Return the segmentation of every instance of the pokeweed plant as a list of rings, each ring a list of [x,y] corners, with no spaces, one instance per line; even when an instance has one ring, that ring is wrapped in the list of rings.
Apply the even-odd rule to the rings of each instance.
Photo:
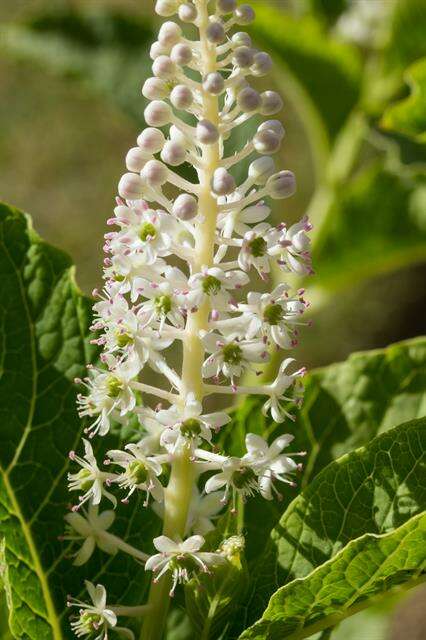
[[[116,209],[108,223],[119,228],[106,235],[105,286],[94,306],[96,343],[102,347],[101,366],[90,366],[88,378],[76,381],[87,388],[78,398],[80,417],[90,417],[82,457],[71,451],[70,457],[81,469],[69,474],[69,490],[79,492],[78,502],[66,518],[69,528],[65,539],[83,541],[74,561],[79,565],[87,561],[97,545],[108,553],[120,550],[138,559],[153,576],[148,601],[134,607],[110,607],[104,587],[87,582],[91,605],[71,598],[68,604],[80,610],[71,625],[77,636],[107,638],[109,628],[131,637],[132,633],[116,624],[118,615],[144,617],[142,639],[162,638],[170,602],[179,583],[187,583],[197,572],[212,573],[244,547],[243,537],[226,538],[215,552],[203,550],[205,538],[227,503],[236,519],[240,502],[259,492],[265,500],[281,499],[279,483],[292,485],[301,465],[294,459],[306,453],[284,453],[294,436],[282,433],[271,442],[252,432],[246,435],[246,452],[239,458],[215,447],[215,435],[232,420],[226,411],[208,413],[205,400],[212,395],[265,395],[263,410],[279,423],[292,416],[285,404],[301,402],[303,368],[296,369],[293,358],[285,359],[274,382],[251,387],[239,383],[243,374],[268,361],[272,350],[294,348],[306,305],[302,290],[294,291],[284,282],[269,292],[244,291],[253,273],[265,284],[274,264],[285,273],[311,273],[307,217],[296,224],[273,227],[266,221],[270,212],[264,198],[285,199],[295,192],[295,177],[291,171],[277,171],[272,155],[279,150],[285,132],[279,120],[266,119],[239,152],[225,154],[226,141],[234,130],[258,114],[270,118],[282,109],[282,100],[274,90],[260,93],[249,85],[249,76],[265,76],[273,66],[269,55],[253,48],[249,34],[232,29],[253,22],[254,10],[233,0],[196,0],[192,3],[159,0],[156,5],[156,13],[167,18],[177,12],[182,23],[192,23],[196,36],[187,38],[177,22],[165,21],[151,50],[154,77],[145,81],[142,94],[151,101],[144,112],[147,125],[126,157],[127,173],[120,179]],[[107,532],[114,519],[113,511],[98,511],[103,498],[116,507],[113,485],[122,490],[122,502],[131,504],[134,492],[144,492],[144,507],[153,509],[163,520],[163,533],[152,541],[157,552],[151,556]],[[122,449],[108,451],[105,460],[95,459],[90,439],[107,435],[114,419],[124,427],[135,417],[139,425]],[[177,373],[167,360],[168,349],[176,342],[181,344],[182,365]],[[246,179],[238,185],[231,171],[253,154]],[[175,168],[187,163],[195,167],[196,183],[181,177]],[[142,381],[148,367],[161,377],[157,387]],[[181,192],[171,200],[166,193],[170,184]]]

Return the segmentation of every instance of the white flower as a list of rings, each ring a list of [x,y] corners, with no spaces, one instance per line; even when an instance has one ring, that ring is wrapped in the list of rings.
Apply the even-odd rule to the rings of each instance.
[[[234,385],[234,378],[240,377],[245,370],[250,367],[251,363],[267,363],[269,355],[262,340],[240,341],[231,337],[223,337],[213,332],[206,334],[203,338],[205,350],[211,354],[205,361],[202,369],[203,377],[208,378],[214,377],[217,378],[222,372],[225,377],[231,380],[232,385]]]
[[[159,553],[152,556],[146,561],[145,568],[147,570],[153,571],[155,575],[154,582],[156,582],[167,572],[172,572],[172,587],[170,591],[170,596],[173,596],[176,587],[178,583],[184,583],[188,581],[193,573],[200,569],[208,574],[210,565],[223,561],[223,557],[219,554],[200,551],[205,541],[203,537],[199,535],[194,535],[183,541],[175,541],[166,536],[162,535],[154,539],[153,543]]]
[[[83,495],[79,497],[79,505],[73,507],[73,511],[77,511],[86,501],[90,500],[93,505],[99,505],[103,495],[110,500],[115,508],[116,504],[116,498],[104,488],[104,484],[109,483],[116,477],[113,474],[104,472],[99,469],[93,451],[91,444],[88,440],[83,439],[85,450],[85,454],[83,458],[79,457],[72,451],[69,455],[70,459],[76,462],[82,467],[80,471],[76,473],[68,473],[69,491],[84,491]]]
[[[271,227],[266,223],[261,223],[252,229],[246,232],[244,236],[241,249],[238,258],[238,264],[243,271],[249,271],[252,266],[256,269],[261,277],[265,279],[270,270],[269,256],[268,251],[268,233]]]
[[[225,503],[229,498],[229,493],[231,493],[232,499],[232,509],[235,513],[236,507],[236,495],[240,494],[244,499],[252,496],[259,491],[258,480],[256,474],[252,468],[249,461],[247,461],[243,458],[233,457],[223,459],[221,464],[222,470],[209,478],[206,483],[205,488],[206,493],[210,494],[224,488],[224,493],[222,499]]]
[[[86,587],[93,604],[86,604],[78,600],[70,599],[67,606],[79,606],[79,618],[75,621],[71,622],[71,627],[74,633],[79,637],[96,635],[93,640],[107,640],[108,636],[108,630],[116,627],[117,623],[117,616],[111,609],[107,608],[107,597],[105,587],[99,584],[95,587],[91,582],[85,581]]]
[[[268,245],[268,254],[277,259],[277,263],[281,269],[287,272],[293,272],[299,275],[313,274],[311,263],[310,250],[310,240],[307,233],[312,227],[306,216],[299,222],[288,228],[283,224],[275,228],[270,230],[267,241]]]
[[[174,405],[167,410],[157,412],[156,417],[159,422],[166,427],[161,436],[161,444],[169,450],[174,451],[179,445],[188,443],[192,446],[199,445],[201,438],[211,443],[212,431],[216,432],[224,425],[230,421],[230,417],[224,412],[217,412],[210,414],[202,414],[202,404],[196,400],[194,393],[190,392],[186,397],[184,407]]]
[[[118,450],[110,450],[107,454],[110,463],[117,464],[124,468],[124,472],[115,477],[113,481],[119,484],[120,487],[129,490],[127,495],[123,502],[127,502],[131,495],[137,490],[142,490],[146,492],[146,499],[143,506],[148,506],[149,496],[152,495],[155,500],[162,501],[163,497],[163,488],[158,479],[162,472],[162,467],[154,458],[145,456],[143,450],[136,444],[126,444],[126,451]]]
[[[149,281],[142,278],[138,278],[137,290],[141,297],[148,299],[139,306],[139,316],[142,318],[145,325],[151,324],[155,321],[159,321],[159,330],[162,331],[165,321],[168,320],[173,327],[183,328],[185,323],[185,312],[193,307],[193,303],[188,295],[189,289],[188,281],[184,274],[177,268],[168,267],[165,271],[164,277]]]
[[[298,455],[305,455],[304,452],[285,455],[281,453],[293,440],[294,436],[286,434],[277,437],[270,446],[265,439],[253,433],[249,433],[246,437],[246,443],[247,453],[243,458],[247,464],[249,464],[258,477],[259,490],[262,496],[268,500],[273,500],[273,490],[280,499],[282,497],[274,486],[274,481],[278,480],[293,486],[297,485],[288,476],[295,473],[301,469],[301,465],[295,463],[291,456]]]
[[[306,309],[306,303],[301,296],[297,297],[290,297],[288,293],[289,286],[285,284],[280,284],[272,292],[263,294],[255,292],[248,293],[247,304],[240,304],[239,308],[244,314],[234,321],[246,327],[244,337],[251,339],[262,335],[283,349],[288,349],[297,345],[297,326],[301,324],[300,317]],[[224,323],[228,330],[232,330],[232,322],[226,321]],[[216,325],[221,326],[219,321]]]
[[[68,526],[67,531],[62,539],[79,542],[82,541],[82,545],[79,551],[75,555],[74,565],[80,566],[86,563],[92,555],[96,547],[109,554],[115,554],[118,549],[111,536],[105,535],[105,533],[111,526],[115,518],[115,513],[111,510],[104,511],[99,515],[98,507],[91,504],[87,512],[83,509],[82,514],[74,512],[66,515],[65,518]]]
[[[189,280],[189,284],[192,294],[195,294],[195,299],[198,305],[208,296],[213,310],[225,310],[235,302],[229,291],[240,289],[250,281],[247,275],[240,271],[224,271],[218,267],[204,267],[201,272],[193,275]]]
[[[151,272],[149,277],[153,277],[157,274],[161,274],[164,270],[165,266],[164,260],[159,259],[153,264],[147,267],[144,253],[131,254],[130,251],[127,253],[115,254],[110,258],[106,258],[106,267],[104,271],[104,276],[107,282],[107,287],[113,287],[113,289],[124,295],[130,292],[131,301],[135,302],[139,296],[138,289],[138,280],[142,271],[147,278],[149,272]]]
[[[116,416],[125,416],[134,409],[136,402],[134,394],[129,384],[139,374],[140,366],[138,357],[133,353],[125,360],[117,360],[113,357],[104,359],[111,370],[105,371],[93,368],[89,370],[90,377],[85,379],[84,383],[89,392],[86,396],[78,394],[79,413],[80,417],[88,416],[93,417],[97,416],[95,420],[86,431],[93,435],[98,434],[102,436],[109,432],[110,426],[110,420]]]
[[[286,373],[287,369],[295,360],[292,358],[287,358],[282,363],[279,370],[278,376],[272,384],[265,388],[265,392],[270,397],[264,405],[262,410],[265,416],[270,409],[273,421],[280,423],[284,421],[286,417],[294,421],[294,416],[287,411],[285,407],[286,403],[292,402],[300,405],[303,395],[303,386],[301,379],[307,370],[304,367],[291,374]],[[285,392],[293,385],[293,397],[285,396]]]
[[[220,229],[224,238],[230,238],[235,231],[239,236],[244,236],[251,229],[249,225],[259,223],[265,220],[269,215],[271,211],[269,207],[263,203],[258,203],[241,210],[238,209],[219,215],[217,228]]]

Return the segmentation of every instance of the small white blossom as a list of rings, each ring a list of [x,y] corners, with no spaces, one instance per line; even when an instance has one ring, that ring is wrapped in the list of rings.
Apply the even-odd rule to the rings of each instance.
[[[277,263],[281,269],[287,272],[293,272],[299,275],[313,274],[311,263],[310,250],[310,240],[307,233],[312,227],[306,216],[299,222],[287,228],[283,223],[268,233],[268,254],[277,259]]]
[[[73,511],[77,511],[84,503],[90,500],[91,504],[95,505],[99,504],[103,496],[109,499],[115,507],[116,505],[116,499],[111,493],[106,490],[104,485],[110,483],[115,477],[113,474],[104,472],[99,469],[91,444],[88,440],[83,439],[85,449],[85,453],[83,458],[76,455],[74,451],[70,452],[69,456],[72,461],[78,463],[82,468],[76,473],[68,473],[69,491],[84,491],[83,495],[79,496],[79,505],[73,507]]]
[[[125,451],[119,450],[110,450],[107,454],[109,459],[108,462],[123,467],[124,471],[113,479],[121,488],[128,489],[127,497],[122,501],[127,502],[131,495],[137,490],[141,490],[146,492],[146,498],[144,506],[148,506],[149,496],[152,495],[155,500],[162,501],[163,497],[163,489],[161,484],[158,479],[162,472],[162,467],[154,458],[145,456],[143,450],[136,444],[126,444]]]
[[[184,541],[175,541],[163,535],[154,539],[154,546],[160,552],[152,556],[146,561],[145,570],[153,571],[155,575],[154,582],[156,582],[167,572],[172,572],[172,586],[169,594],[173,596],[178,583],[184,583],[188,581],[193,573],[201,569],[204,573],[209,573],[209,565],[213,565],[224,560],[220,554],[200,551],[205,542],[204,538],[199,535],[194,535],[188,538]]]
[[[218,378],[221,372],[227,378],[231,380],[232,385],[235,385],[234,379],[240,377],[244,371],[254,363],[267,363],[269,355],[262,340],[253,340],[247,341],[235,339],[232,337],[223,337],[213,332],[205,335],[203,339],[204,346],[207,352],[211,354],[204,362],[202,371],[205,378]]]
[[[221,470],[206,481],[205,490],[207,494],[224,489],[222,500],[224,502],[228,501],[230,493],[232,498],[232,508],[234,512],[236,508],[236,495],[241,495],[244,499],[252,496],[259,491],[258,477],[250,465],[250,461],[243,458],[234,457],[222,458],[221,466]]]
[[[210,268],[204,267],[201,272],[193,275],[189,280],[189,285],[192,293],[197,301],[198,305],[207,297],[210,298],[212,309],[217,310],[224,310],[234,303],[234,299],[229,292],[240,289],[249,282],[247,275],[240,271],[224,271],[218,267],[212,267]]]
[[[83,508],[82,513],[73,512],[65,516],[65,520],[68,526],[66,533],[62,538],[64,540],[83,543],[81,547],[75,555],[74,565],[80,566],[86,563],[92,555],[96,547],[107,553],[112,555],[116,553],[118,549],[111,536],[105,535],[106,531],[110,528],[114,521],[115,517],[114,511],[110,510],[104,511],[100,514],[97,506],[91,504],[86,512]]]
[[[288,368],[295,360],[292,358],[287,358],[281,364],[277,378],[265,391],[269,396],[269,398],[263,407],[263,413],[266,415],[269,410],[274,421],[280,423],[284,421],[286,417],[292,420],[296,419],[291,415],[286,408],[286,404],[292,402],[300,405],[303,395],[303,385],[301,379],[307,370],[304,367],[291,374],[286,373]],[[293,397],[284,395],[287,390],[293,386]]]
[[[86,587],[93,604],[86,604],[78,600],[72,599],[68,599],[68,606],[79,606],[79,616],[77,620],[71,622],[71,627],[74,633],[79,637],[96,635],[93,640],[107,640],[108,636],[108,630],[116,627],[117,623],[117,616],[111,609],[107,608],[107,597],[105,587],[99,584],[95,587],[91,582],[85,581]]]

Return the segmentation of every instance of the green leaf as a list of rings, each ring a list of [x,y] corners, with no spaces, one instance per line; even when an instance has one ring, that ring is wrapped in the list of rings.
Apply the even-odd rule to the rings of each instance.
[[[270,595],[279,587],[291,581],[303,578],[328,561],[348,545],[350,541],[368,534],[379,536],[390,533],[426,509],[426,476],[425,472],[426,422],[424,418],[403,424],[377,437],[366,446],[343,456],[325,468],[315,478],[290,505],[272,532],[266,551],[258,560],[255,571],[256,579],[253,589],[253,596],[246,609],[249,623],[267,605]],[[356,403],[351,405],[356,411]]]
[[[149,74],[150,63],[147,51],[153,36],[149,22],[111,10],[78,11],[72,8],[66,8],[61,10],[40,14],[20,25],[4,24],[0,30],[0,54],[9,56],[17,60],[36,64],[49,71],[60,76],[78,80],[90,91],[99,93],[107,98],[138,122],[142,122],[142,112],[140,90],[141,79]]]
[[[370,605],[375,598],[399,586],[413,586],[426,578],[426,516],[422,514],[412,518],[394,532],[381,536],[369,534],[352,541],[339,553],[310,574],[307,578],[294,581],[277,591],[272,597],[264,614],[261,619],[241,635],[241,640],[301,640],[310,636],[317,631],[334,625],[343,619]]]
[[[0,323],[1,327],[0,374],[0,563],[10,611],[11,632],[16,639],[59,640],[70,637],[66,596],[84,597],[83,582],[87,576],[106,585],[112,601],[135,604],[142,599],[149,581],[142,566],[120,553],[113,557],[96,552],[84,568],[72,567],[69,557],[70,548],[57,539],[64,531],[64,518],[70,499],[66,481],[69,449],[78,449],[83,426],[76,413],[74,377],[84,374],[85,364],[94,359],[96,352],[90,342],[91,301],[83,296],[75,285],[73,270],[69,257],[43,242],[32,229],[29,219],[16,209],[0,205]],[[121,507],[113,530],[139,548],[150,545],[159,521],[151,511],[135,508],[127,518],[126,509]],[[119,447],[119,438],[111,436],[101,443],[105,447]]]
[[[381,124],[383,128],[395,131],[414,138],[416,141],[426,143],[426,57],[411,66],[405,73],[405,81],[409,86],[411,91],[410,96],[396,104],[389,107],[382,118]]]
[[[426,253],[426,214],[425,199],[426,179],[420,175],[416,176],[404,171],[401,165],[395,168],[389,168],[385,160],[376,160],[336,188],[313,249],[313,262],[318,275],[315,286],[322,291],[335,292],[370,277],[424,260]]]
[[[424,416],[426,411],[426,338],[416,338],[383,349],[352,354],[347,361],[313,371],[306,378],[304,404],[294,424],[278,425],[261,413],[262,400],[250,398],[235,411],[232,429],[225,432],[219,446],[233,455],[243,455],[245,434],[252,432],[272,439],[285,430],[295,435],[292,451],[308,451],[300,482],[303,487],[332,461],[355,448],[365,445],[373,438],[402,422]],[[255,498],[247,502],[244,511],[244,530],[247,534],[247,551],[249,560],[257,559],[270,531],[294,496],[293,490],[287,488],[282,503]]]
[[[312,15],[296,19],[287,13],[271,6],[262,5],[256,8],[257,17],[252,30],[254,37],[260,45],[263,41],[267,50],[273,53],[274,59],[287,69],[303,90],[306,99],[311,102],[311,108],[317,110],[330,139],[334,138],[359,99],[362,69],[360,56],[355,47],[337,40],[328,34],[323,24]],[[295,104],[296,110],[300,106]]]

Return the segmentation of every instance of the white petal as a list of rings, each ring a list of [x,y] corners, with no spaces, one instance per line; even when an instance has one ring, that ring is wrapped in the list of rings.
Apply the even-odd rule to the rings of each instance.
[[[164,535],[156,537],[153,541],[154,546],[157,550],[163,553],[173,553],[179,551],[179,544],[174,541],[170,538]]]
[[[204,544],[205,540],[201,535],[193,535],[183,542],[180,546],[181,550],[187,552],[191,553],[199,551]]]
[[[96,545],[94,537],[88,537],[84,542],[81,548],[75,558],[73,564],[76,566],[81,566],[87,562],[93,553],[95,549]]]

